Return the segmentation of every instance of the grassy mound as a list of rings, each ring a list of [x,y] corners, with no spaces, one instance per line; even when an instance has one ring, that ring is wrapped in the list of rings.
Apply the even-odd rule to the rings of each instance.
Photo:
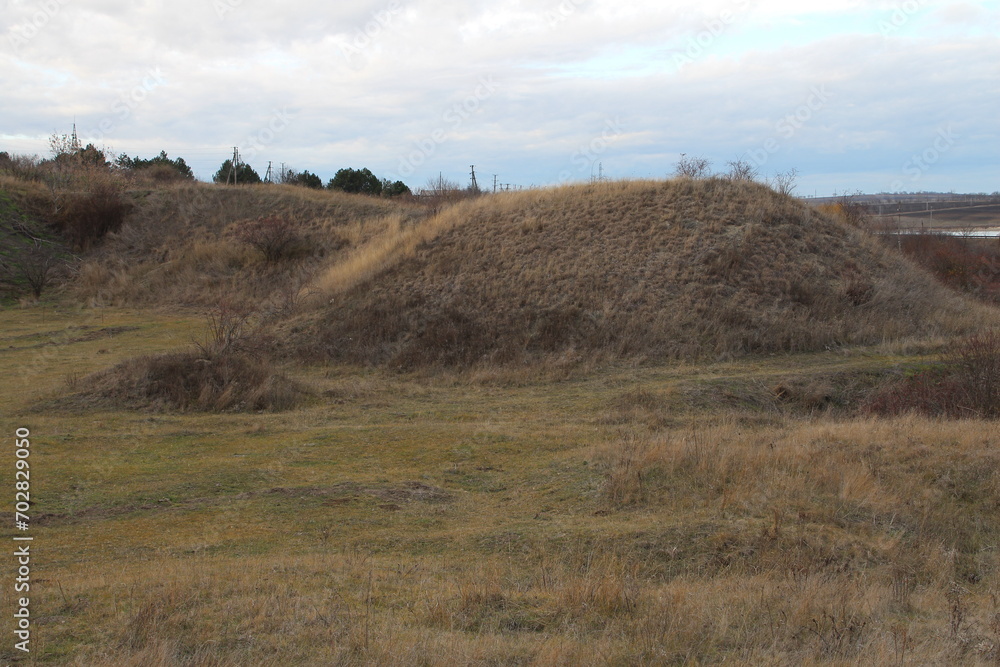
[[[510,363],[550,355],[647,359],[709,357],[816,349],[839,344],[875,343],[912,336],[949,334],[970,329],[985,316],[894,252],[856,230],[757,184],[714,179],[599,184],[508,194],[461,203],[391,239],[380,238],[345,259],[357,276],[334,266],[327,275],[344,274],[320,283],[327,295],[323,306],[291,327],[292,344],[301,352],[349,361],[407,367],[428,364]]]
[[[274,371],[269,364],[250,355],[236,352],[208,356],[193,350],[132,358],[80,380],[82,387],[71,402],[94,404],[116,408],[191,411],[224,412],[274,411],[295,408],[306,395],[305,389],[296,382]]]

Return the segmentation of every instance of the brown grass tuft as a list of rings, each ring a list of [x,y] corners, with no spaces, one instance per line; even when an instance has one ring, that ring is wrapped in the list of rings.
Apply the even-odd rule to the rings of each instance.
[[[277,372],[266,362],[243,353],[229,353],[207,357],[194,350],[133,358],[78,381],[83,389],[76,397],[77,401],[94,401],[103,406],[133,409],[224,412],[237,411],[278,411],[290,409],[301,403],[306,393],[302,385]]]
[[[223,300],[208,314],[208,330],[204,341],[196,343],[194,350],[142,356],[126,360],[112,367],[71,383],[83,388],[69,403],[96,401],[99,405],[132,409],[226,412],[231,411],[281,411],[296,407],[308,393],[304,386],[277,372],[267,358],[274,342],[261,323],[260,314],[247,302]]]

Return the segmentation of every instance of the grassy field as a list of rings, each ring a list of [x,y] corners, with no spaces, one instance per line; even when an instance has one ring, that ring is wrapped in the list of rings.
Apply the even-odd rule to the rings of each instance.
[[[466,664],[993,664],[1000,656],[997,556],[1000,438],[992,422],[857,417],[850,397],[884,375],[933,360],[936,342],[760,357],[731,362],[426,371],[402,374],[344,366],[290,366],[282,369],[314,390],[309,402],[289,412],[217,414],[86,409],[63,400],[86,374],[137,354],[183,348],[205,335],[205,318],[195,312],[81,308],[61,300],[3,310],[0,339],[4,431],[32,430],[32,653],[18,656],[9,633],[0,657],[29,664],[115,665]],[[12,586],[4,584],[0,605],[14,607]]]

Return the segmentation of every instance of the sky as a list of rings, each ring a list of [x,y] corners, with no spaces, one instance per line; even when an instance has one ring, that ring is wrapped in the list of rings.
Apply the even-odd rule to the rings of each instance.
[[[1000,2],[826,0],[815,5],[789,0],[708,0],[673,2],[602,0],[385,0],[265,2],[261,0],[4,0],[0,23],[0,151],[49,156],[49,137],[72,132],[115,155],[183,157],[204,181],[238,148],[241,158],[263,176],[269,166],[312,171],[326,182],[341,168],[368,168],[380,177],[403,181],[416,190],[439,176],[466,186],[473,164],[480,187],[533,187],[592,180],[669,177],[681,156],[707,158],[718,172],[737,159],[751,162],[764,178],[796,169],[797,195],[826,196],[848,192],[996,192],[1000,186]]]

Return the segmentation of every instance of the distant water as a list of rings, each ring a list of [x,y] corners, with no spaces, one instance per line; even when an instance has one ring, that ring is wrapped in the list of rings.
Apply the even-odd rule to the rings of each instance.
[[[906,229],[892,230],[881,232],[885,234],[919,234],[923,233],[948,235],[952,236],[961,237],[990,238],[1000,238],[1000,229],[996,228],[982,228],[984,229],[965,230],[943,229]]]

